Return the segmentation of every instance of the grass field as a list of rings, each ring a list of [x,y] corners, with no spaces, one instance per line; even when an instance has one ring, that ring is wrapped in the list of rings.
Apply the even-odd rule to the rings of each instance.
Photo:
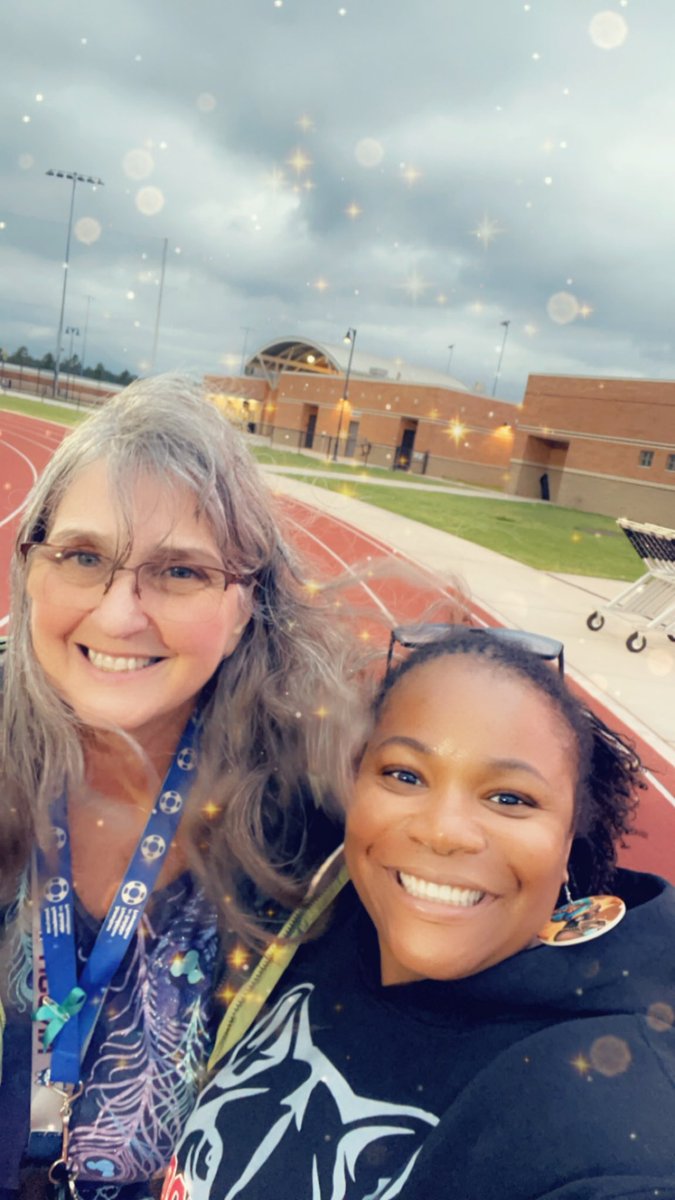
[[[87,414],[87,409],[79,410],[65,406],[45,402],[0,391],[0,407],[5,410],[16,412],[46,420],[50,420],[61,424],[74,425],[79,423]]]
[[[471,541],[541,570],[609,578],[632,581],[645,571],[643,565],[612,518],[541,503],[519,503],[472,496],[443,495],[437,492],[426,493],[403,488],[376,487],[358,482],[351,483],[312,478],[308,474],[306,481],[347,495]]]

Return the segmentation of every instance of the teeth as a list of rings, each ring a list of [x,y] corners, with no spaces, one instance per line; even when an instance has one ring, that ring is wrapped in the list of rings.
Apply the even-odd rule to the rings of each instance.
[[[407,893],[418,898],[459,907],[470,907],[476,905],[483,897],[485,893],[481,891],[438,884],[399,871],[398,877],[400,882]]]
[[[96,668],[106,671],[113,672],[136,671],[144,668],[159,660],[154,658],[120,657],[115,657],[97,652],[89,648],[87,654],[89,660]]]

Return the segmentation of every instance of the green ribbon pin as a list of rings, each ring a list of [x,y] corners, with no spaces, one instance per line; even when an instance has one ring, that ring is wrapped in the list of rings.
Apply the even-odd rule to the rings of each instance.
[[[46,996],[41,1006],[33,1014],[33,1020],[47,1022],[44,1034],[44,1049],[49,1048],[67,1021],[81,1010],[87,999],[85,991],[78,987],[73,987],[61,1004]]]

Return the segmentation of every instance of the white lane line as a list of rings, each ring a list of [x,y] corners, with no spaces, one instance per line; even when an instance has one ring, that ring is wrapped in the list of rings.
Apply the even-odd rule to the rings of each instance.
[[[346,520],[327,511],[312,508],[308,503],[280,491],[277,495],[290,499],[295,503],[338,524],[351,533],[366,541],[381,555],[388,555],[396,559],[400,559],[410,564],[418,572],[428,577],[430,585],[440,592],[446,599],[451,592],[450,586],[444,584],[434,572],[427,566],[418,562],[406,552],[390,545],[352,524]]]
[[[655,777],[651,771],[645,770],[644,774],[654,788],[658,790],[671,805],[675,808],[675,796]]]
[[[11,428],[2,422],[2,440],[10,438],[14,439],[18,438],[28,444],[28,445],[53,454],[59,443],[57,442],[46,433],[42,437],[43,440],[39,440],[39,437],[32,433],[27,433],[18,428]],[[2,415],[0,412],[0,419]]]
[[[7,442],[1,443],[9,450],[15,453],[27,463],[32,473],[32,484],[37,480],[37,471],[34,465],[26,455],[16,447]],[[26,501],[26,495],[15,510],[0,520],[0,528],[8,523],[22,511]]]
[[[3,409],[0,396],[0,415],[19,418],[20,422],[22,420],[34,421],[40,423],[52,425],[58,428],[67,430],[71,427],[55,420],[44,417],[26,413],[22,413],[12,409]]]
[[[380,599],[364,581],[359,579],[352,566],[339,556],[330,546],[304,526],[291,517],[287,516],[287,520],[303,533],[309,537],[334,559],[364,590],[374,603],[380,610],[390,624],[394,624],[395,620],[393,615]]]
[[[32,473],[32,481],[34,484],[38,476],[37,471],[33,463],[24,453],[7,441],[1,443],[9,450],[15,453],[27,463]],[[20,513],[24,506],[26,501],[26,495],[15,510],[0,521],[0,527],[7,524]],[[0,618],[0,629],[8,624],[9,618],[8,614]]]

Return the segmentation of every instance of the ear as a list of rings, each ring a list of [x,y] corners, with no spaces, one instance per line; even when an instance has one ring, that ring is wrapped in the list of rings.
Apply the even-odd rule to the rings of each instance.
[[[237,647],[252,615],[253,609],[252,591],[254,585],[246,586],[239,584],[232,584],[228,590],[236,593],[236,599],[237,611],[235,621],[224,647],[223,658],[229,657]]]

